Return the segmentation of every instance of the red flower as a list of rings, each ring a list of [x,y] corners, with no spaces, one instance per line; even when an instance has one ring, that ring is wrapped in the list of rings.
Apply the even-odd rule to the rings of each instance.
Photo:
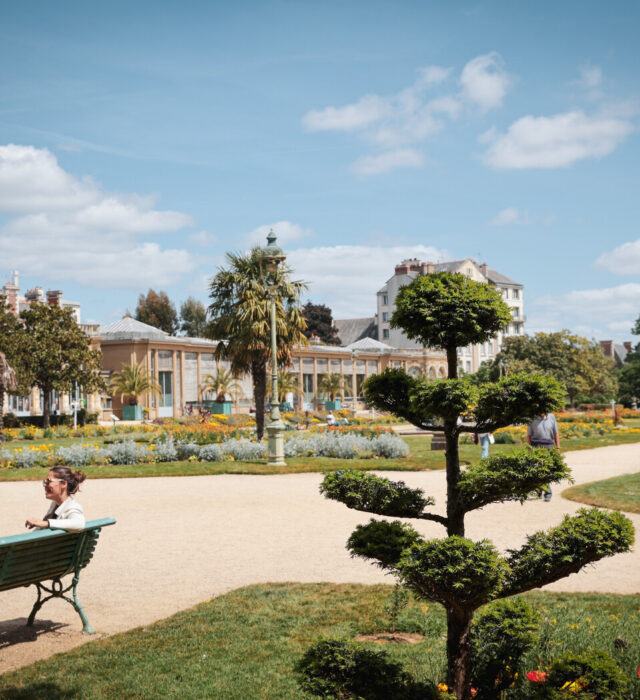
[[[543,671],[539,671],[530,671],[526,673],[527,679],[533,682],[545,682],[547,677],[547,673]]]

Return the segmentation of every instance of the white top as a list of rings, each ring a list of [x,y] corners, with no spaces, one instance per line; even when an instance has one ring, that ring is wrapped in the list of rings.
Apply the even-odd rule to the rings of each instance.
[[[72,497],[69,497],[58,506],[53,501],[43,519],[47,519],[51,517],[55,514],[56,517],[49,520],[49,529],[62,529],[72,531],[82,530],[85,526],[85,518],[82,506]]]

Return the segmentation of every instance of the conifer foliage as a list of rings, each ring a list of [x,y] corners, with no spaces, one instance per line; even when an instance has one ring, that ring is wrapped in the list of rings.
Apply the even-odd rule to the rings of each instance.
[[[484,459],[461,470],[457,443],[462,433],[491,431],[561,407],[565,391],[555,379],[539,375],[516,374],[478,387],[465,378],[457,378],[457,348],[487,341],[506,325],[510,317],[509,308],[494,289],[460,275],[443,273],[420,277],[401,290],[391,324],[429,347],[445,350],[448,361],[448,379],[433,381],[410,377],[400,369],[389,369],[366,380],[364,390],[368,404],[402,417],[420,428],[443,432],[446,440],[447,503],[437,504],[420,490],[370,474],[341,471],[327,475],[320,488],[324,495],[357,510],[395,517],[432,520],[445,527],[445,538],[425,540],[405,522],[374,520],[355,529],[346,546],[353,555],[362,557],[395,574],[416,596],[443,604],[447,617],[447,645],[448,687],[458,700],[471,697],[473,650],[471,626],[475,611],[490,601],[515,595],[561,579],[600,559],[629,550],[634,538],[632,523],[623,515],[585,508],[549,530],[531,534],[523,546],[502,556],[487,539],[476,543],[465,536],[465,514],[489,504],[510,499],[525,501],[531,491],[569,477],[569,470],[557,450],[525,449]],[[457,420],[464,414],[472,418],[472,423]]]

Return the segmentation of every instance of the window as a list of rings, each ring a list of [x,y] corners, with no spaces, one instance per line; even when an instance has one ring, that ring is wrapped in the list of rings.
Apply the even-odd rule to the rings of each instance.
[[[389,337],[389,329],[383,329],[383,339],[388,339]]]
[[[383,295],[382,302],[383,305],[388,305],[388,295]]]
[[[512,315],[514,319],[519,319],[519,308],[515,307],[513,308],[512,309]]]
[[[512,298],[514,299],[518,299],[520,298],[518,289],[513,289],[512,292]]]
[[[471,361],[466,361],[466,371],[467,373],[471,373]]]
[[[387,312],[383,312],[382,317],[383,322],[388,322],[389,320],[389,313]]]

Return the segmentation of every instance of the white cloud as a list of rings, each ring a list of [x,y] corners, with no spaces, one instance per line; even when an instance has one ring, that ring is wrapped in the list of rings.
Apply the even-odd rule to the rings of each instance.
[[[528,333],[540,331],[556,331],[567,328],[589,338],[623,340],[629,340],[631,326],[638,313],[638,300],[640,296],[640,284],[632,283],[610,288],[576,290],[557,296],[543,296],[532,302],[527,310],[528,320],[526,327]]]
[[[447,251],[424,245],[391,246],[342,245],[342,246],[303,248],[288,252],[287,262],[293,270],[293,278],[303,280],[310,285],[306,297],[316,303],[326,303],[333,311],[334,318],[345,318],[373,316],[376,309],[376,293],[393,274],[395,265],[404,259],[416,257],[425,261],[438,261],[451,259],[451,254]]]
[[[203,248],[212,246],[215,242],[216,238],[215,234],[205,230],[191,234],[189,237],[189,241],[193,244]]]
[[[352,103],[342,106],[329,106],[323,109],[309,111],[301,120],[306,131],[338,131],[354,134],[373,145],[378,152],[364,157],[355,163],[352,170],[358,174],[375,175],[397,167],[418,167],[424,164],[424,158],[413,148],[445,127],[446,121],[458,118],[465,105],[475,107],[479,106],[484,110],[499,106],[506,92],[509,82],[498,53],[493,52],[473,59],[464,67],[461,78],[462,90],[447,91],[434,95],[434,91],[449,78],[452,69],[439,66],[421,67],[414,83],[388,96],[368,94]]]
[[[582,67],[581,66],[579,84],[586,89],[592,89],[599,88],[602,84],[602,71],[600,67],[587,65]]]
[[[399,150],[390,151],[374,156],[366,156],[359,159],[352,165],[353,171],[360,175],[376,175],[401,167],[421,167],[424,161],[424,157],[421,152],[413,149],[397,149]]]
[[[525,225],[528,225],[531,221],[528,212],[519,210],[516,208],[510,207],[512,208],[506,208],[500,211],[489,223],[489,225],[494,226]]]
[[[615,274],[640,274],[640,239],[634,241],[625,243],[608,252],[604,253],[596,260],[595,265],[605,269]]]
[[[306,229],[289,221],[279,221],[272,224],[259,226],[242,237],[243,243],[248,246],[265,245],[267,236],[272,228],[276,235],[278,245],[284,245],[310,237],[314,234],[311,229]]]
[[[504,68],[504,63],[501,57],[497,52],[493,51],[488,54],[477,56],[466,64],[461,73],[460,82],[462,86],[462,94],[469,101],[476,104],[484,111],[501,106],[503,100],[511,81]]]
[[[193,224],[193,218],[180,212],[158,210],[154,208],[155,198],[129,194],[114,194],[103,191],[99,185],[89,178],[78,179],[61,168],[55,156],[49,150],[11,144],[0,148],[0,211],[12,217],[0,230],[0,248],[6,263],[27,275],[58,282],[68,279],[107,288],[137,288],[141,285],[171,285],[195,268],[198,261],[184,249],[163,249],[155,242],[136,240],[136,237],[178,231]]]
[[[482,139],[493,141],[484,156],[484,162],[495,169],[554,168],[567,167],[580,160],[587,158],[601,158],[611,153],[634,130],[631,122],[611,116],[587,115],[580,110],[547,117],[526,116],[513,123],[505,134],[487,133]]]

